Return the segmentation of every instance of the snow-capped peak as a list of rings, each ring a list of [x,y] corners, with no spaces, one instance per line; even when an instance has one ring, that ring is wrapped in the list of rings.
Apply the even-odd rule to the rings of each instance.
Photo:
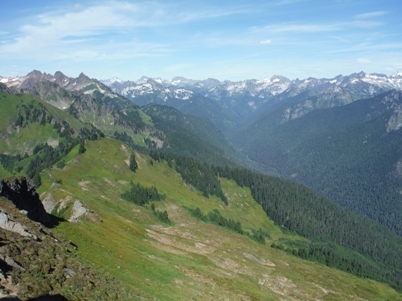
[[[395,74],[390,77],[394,78],[402,78],[402,72],[396,72]]]
[[[126,81],[124,81],[117,77],[112,77],[114,78],[103,80],[101,80],[99,81],[108,86],[110,86],[117,83],[118,84],[122,84]]]
[[[110,80],[113,82],[123,83],[121,82],[123,82],[120,78],[114,77]]]

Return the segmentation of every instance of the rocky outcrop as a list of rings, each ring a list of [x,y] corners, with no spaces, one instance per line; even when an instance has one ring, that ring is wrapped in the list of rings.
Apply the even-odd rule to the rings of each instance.
[[[7,213],[1,209],[0,210],[0,228],[1,228],[5,230],[13,232],[26,237],[33,237],[33,235],[26,230],[20,223],[10,220]]]
[[[11,94],[12,93],[10,89],[3,83],[0,82],[0,92],[8,94]]]
[[[72,214],[69,220],[71,222],[75,222],[75,223],[79,222],[79,217],[87,213],[89,210],[83,206],[83,205],[80,201],[76,200],[74,203]]]
[[[14,178],[9,180],[3,179],[0,183],[0,196],[3,196],[13,202],[16,207],[20,210],[26,210],[28,218],[32,220],[46,224],[51,221],[49,216],[46,212],[42,203],[39,198],[39,196],[35,189],[33,181],[28,180],[24,177],[19,178]]]

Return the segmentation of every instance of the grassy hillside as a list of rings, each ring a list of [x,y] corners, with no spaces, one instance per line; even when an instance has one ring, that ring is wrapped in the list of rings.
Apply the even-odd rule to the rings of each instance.
[[[84,124],[65,112],[56,108],[49,104],[29,94],[16,94],[16,95],[0,93],[0,101],[2,109],[0,113],[0,148],[0,162],[2,166],[0,170],[0,177],[19,174],[26,175],[32,178],[36,171],[52,165],[61,158],[64,157],[71,148],[78,144],[80,139],[89,137],[95,138],[101,133],[88,124]]]
[[[135,153],[138,168],[135,173],[129,170],[128,164],[130,156],[133,152],[115,139],[103,139],[95,141],[87,141],[85,154],[77,155],[76,150],[72,150],[63,169],[53,168],[42,173],[41,198],[58,203],[52,212],[68,219],[73,211],[73,203],[78,199],[88,210],[79,223],[63,222],[53,231],[59,235],[70,240],[78,247],[77,255],[103,269],[134,290],[139,299],[160,300],[302,300],[402,300],[400,295],[386,285],[362,279],[317,263],[309,262],[270,247],[271,243],[284,240],[307,241],[292,234],[286,234],[269,219],[259,204],[254,201],[248,188],[239,187],[232,181],[221,179],[222,188],[228,200],[228,207],[216,196],[206,198],[194,187],[183,182],[180,175],[165,162],[150,161],[149,157]],[[244,230],[261,228],[271,236],[263,245],[233,231],[194,218],[187,209],[199,207],[204,214],[216,209],[226,218],[240,222]],[[132,182],[147,187],[155,186],[160,194],[165,195],[164,200],[154,203],[156,211],[167,211],[171,224],[162,223],[155,215],[149,205],[138,206],[122,199],[121,194],[129,189]]]
[[[47,142],[52,143],[52,141],[60,139],[60,133],[54,130],[53,124],[67,122],[74,131],[78,133],[85,126],[68,114],[42,101],[34,96],[26,94],[21,94],[17,95],[0,93],[0,102],[1,106],[0,115],[0,131],[2,138],[0,141],[0,153],[7,152],[14,155],[18,153],[22,155],[25,153],[31,154],[33,149],[37,144]]]

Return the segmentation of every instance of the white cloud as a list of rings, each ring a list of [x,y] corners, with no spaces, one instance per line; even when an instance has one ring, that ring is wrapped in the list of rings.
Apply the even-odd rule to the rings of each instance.
[[[18,58],[44,61],[65,59],[82,60],[88,59],[95,60],[125,58],[159,54],[165,54],[167,47],[161,44],[142,41],[138,38],[138,31],[143,28],[152,28],[164,21],[159,11],[154,7],[155,3],[141,6],[129,3],[122,3],[116,2],[112,4],[84,7],[77,7],[71,12],[64,13],[54,11],[35,16],[34,21],[30,24],[25,24],[20,27],[16,36],[13,40],[9,40],[0,44],[0,57],[9,58]]]
[[[73,10],[66,12],[60,9],[51,11],[35,16],[30,24],[23,24],[17,30],[15,38],[0,43],[0,58],[21,58],[37,60],[80,59],[111,59],[143,56],[164,55],[170,51],[168,45],[155,39],[153,43],[147,42],[155,32],[166,31],[168,27],[207,19],[220,18],[236,14],[245,14],[250,11],[245,8],[216,8],[201,4],[197,8],[185,9],[182,5],[174,4],[166,4],[162,2],[146,1],[135,4],[130,2],[113,2],[90,6],[76,5]]]
[[[364,19],[373,18],[377,17],[382,16],[389,13],[388,11],[377,11],[375,12],[365,13],[356,15],[355,18],[360,19]]]
[[[269,39],[265,40],[260,41],[260,44],[263,45],[268,45],[272,43],[273,42]]]

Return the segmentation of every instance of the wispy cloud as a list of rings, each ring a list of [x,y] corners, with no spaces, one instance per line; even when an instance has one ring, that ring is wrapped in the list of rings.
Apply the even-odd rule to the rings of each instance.
[[[376,11],[374,12],[365,13],[361,14],[355,15],[355,18],[360,19],[368,19],[377,17],[385,15],[389,13],[388,11]]]
[[[96,37],[101,35],[106,31],[112,31],[125,29],[143,25],[145,23],[140,19],[130,18],[129,13],[134,14],[139,9],[134,5],[122,3],[111,6],[96,6],[83,9],[79,11],[66,13],[61,15],[56,15],[53,13],[43,14],[35,17],[35,24],[25,24],[20,27],[18,37],[4,45],[0,48],[2,55],[26,55],[32,58],[42,54],[51,58],[55,56],[55,52],[70,51],[69,45],[74,44],[84,44],[90,40],[96,40]]]
[[[273,42],[269,39],[265,40],[260,41],[260,44],[263,45],[268,45],[272,43]]]
[[[216,18],[222,18],[229,15],[246,13],[247,9],[239,8],[227,9],[202,6],[195,10],[180,10],[178,5],[172,5],[156,2],[147,2],[136,4],[124,2],[114,2],[110,4],[101,4],[88,7],[76,6],[74,10],[63,14],[60,10],[51,11],[35,16],[30,24],[24,24],[19,27],[16,36],[0,44],[0,57],[17,57],[23,55],[27,58],[52,60],[53,59],[84,58],[111,59],[143,56],[150,55],[163,55],[169,52],[169,46],[161,42],[148,43],[145,31],[162,30],[169,26]]]

